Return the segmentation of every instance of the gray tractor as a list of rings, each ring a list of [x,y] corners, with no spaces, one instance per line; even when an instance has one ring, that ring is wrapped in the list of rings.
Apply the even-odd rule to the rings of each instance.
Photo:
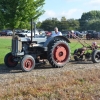
[[[45,37],[35,37],[35,33],[34,36],[34,38],[32,33],[31,31],[31,37],[21,36],[20,36],[13,34],[12,39],[12,51],[7,54],[6,55],[4,59],[4,61],[6,66],[12,68],[10,67],[15,67],[20,62],[21,69],[26,72],[30,71],[35,68],[36,64],[39,63],[38,58],[39,56],[39,60],[41,60],[45,59],[49,61],[49,63],[53,66],[51,67],[58,68],[62,67],[69,61],[70,53],[70,49],[68,43],[70,43],[70,41],[66,38],[62,36],[50,37],[49,38]],[[32,27],[31,30],[32,32]]]

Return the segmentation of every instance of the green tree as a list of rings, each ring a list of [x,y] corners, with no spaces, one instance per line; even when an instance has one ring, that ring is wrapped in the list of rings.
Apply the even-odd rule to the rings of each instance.
[[[49,19],[51,18],[44,20],[41,24],[41,28],[48,31],[53,31],[54,29],[54,27],[58,27],[59,31],[66,30],[78,30],[80,26],[79,21],[79,20],[70,19],[66,20],[65,17],[62,17],[60,22],[57,18],[53,18]]]
[[[37,22],[36,27],[39,28],[41,27],[41,22],[39,22],[41,21]]]
[[[61,20],[59,25],[59,27],[60,25],[59,30],[63,31],[61,30],[67,30],[68,26],[67,20],[64,16],[60,18],[62,19]]]
[[[90,11],[86,13],[83,13],[80,20],[79,19],[81,30],[85,30],[92,29],[92,27],[90,28],[91,25],[93,25],[93,23],[98,22],[99,24],[100,16],[100,11],[99,11],[93,10],[95,11]],[[95,29],[98,27],[94,24],[95,25],[94,28]]]
[[[79,30],[80,24],[79,25],[79,20],[73,19],[69,19],[67,20],[68,26],[68,30]]]
[[[49,18],[45,20],[41,23],[41,28],[48,31],[53,31],[55,29],[53,28],[57,26],[58,28],[58,22],[59,22],[57,18],[53,18],[51,19]]]
[[[67,21],[66,17],[64,16],[62,17],[61,18],[61,22],[63,22]]]
[[[8,29],[8,27],[12,29],[21,27],[22,28],[27,28],[25,27],[29,26],[30,23],[29,23],[32,18],[35,20],[41,15],[42,15],[44,11],[43,12],[42,8],[44,4],[44,0],[0,0],[0,23],[3,27],[7,27]]]
[[[96,20],[98,21],[93,21],[89,22],[88,26],[88,30],[93,30],[100,31],[100,20]]]

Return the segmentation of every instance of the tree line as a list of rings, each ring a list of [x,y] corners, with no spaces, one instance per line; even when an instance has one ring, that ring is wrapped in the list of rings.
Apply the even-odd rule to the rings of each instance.
[[[55,25],[56,26],[60,29],[58,30],[81,30],[79,31],[84,30],[93,30],[100,31],[100,27],[99,29],[100,23],[100,12],[99,10],[95,10],[87,12],[83,12],[83,13],[80,19],[66,19],[65,16],[62,16],[61,20],[59,20],[56,18],[51,18],[45,19],[45,20],[41,22],[37,22],[38,18],[43,14],[44,14],[45,11],[43,9],[44,3],[45,5],[45,0],[0,0],[0,29],[17,29],[15,28],[24,29],[22,28],[27,29],[25,28],[30,29],[30,20],[32,19],[38,23],[36,24],[37,28],[38,28],[50,31],[54,29]]]
[[[67,21],[65,17],[62,17],[60,22],[57,18],[49,18],[42,22],[38,22],[37,25],[37,27],[42,29],[50,31],[54,30],[54,26],[55,28],[56,26],[60,29],[58,30],[78,30],[79,28],[79,20],[75,19],[68,19]]]
[[[60,30],[77,30],[81,31],[92,30],[100,31],[100,11],[93,10],[95,11],[91,11],[83,13],[80,19],[67,19],[63,16],[60,21],[56,18],[49,18],[45,20],[42,22],[38,22],[37,25],[38,28],[41,28],[45,30],[49,30],[49,31],[53,30],[56,25],[59,29]]]

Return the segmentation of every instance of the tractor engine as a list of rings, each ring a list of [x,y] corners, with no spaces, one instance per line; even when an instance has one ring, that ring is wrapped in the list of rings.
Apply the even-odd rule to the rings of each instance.
[[[12,51],[11,51],[13,56],[19,56],[24,55],[24,52],[22,52],[22,42],[20,37],[18,36],[16,36],[12,38]]]
[[[44,48],[39,46],[38,47],[36,42],[34,43],[35,42],[31,43],[30,41],[26,41],[25,37],[24,39],[17,36],[15,36],[12,40],[12,55],[17,57],[18,56],[22,56],[28,54],[32,55],[35,59],[37,56],[40,56],[41,59],[46,59],[47,58],[46,56],[47,54],[46,53],[48,52],[44,51]]]

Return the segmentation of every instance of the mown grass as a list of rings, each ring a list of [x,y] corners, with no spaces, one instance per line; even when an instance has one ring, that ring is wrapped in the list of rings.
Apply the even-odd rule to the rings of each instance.
[[[75,40],[70,40],[73,42],[69,43],[70,51],[71,49],[71,54],[73,54],[74,50],[82,47],[82,46],[79,42]]]
[[[5,38],[7,37],[3,38],[0,38],[0,64],[3,64],[4,62],[4,58],[7,53],[11,51],[11,38]]]

